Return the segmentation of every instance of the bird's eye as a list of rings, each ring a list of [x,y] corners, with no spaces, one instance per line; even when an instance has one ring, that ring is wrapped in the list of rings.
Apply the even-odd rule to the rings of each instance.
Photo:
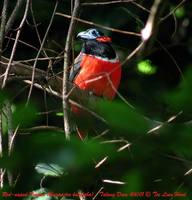
[[[99,35],[97,33],[94,29],[92,32],[92,35],[97,36]]]

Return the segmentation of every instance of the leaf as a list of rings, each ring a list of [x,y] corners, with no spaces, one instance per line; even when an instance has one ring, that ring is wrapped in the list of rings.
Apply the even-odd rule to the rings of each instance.
[[[128,193],[130,193],[136,191],[142,191],[142,175],[139,169],[135,170],[137,169],[132,169],[124,178],[126,181],[127,183],[128,184],[122,187],[123,192]]]
[[[62,117],[64,116],[63,112],[58,112],[57,111],[56,116],[61,117]]]
[[[36,170],[39,174],[43,174],[45,176],[59,177],[63,175],[64,173],[64,168],[58,165],[59,164],[50,163],[48,164],[44,163],[41,163],[37,164],[35,168]]]
[[[15,109],[13,113],[13,123],[15,127],[19,125],[17,124],[20,124],[20,127],[25,127],[29,125],[31,126],[32,122],[33,122],[38,118],[37,111],[36,107],[32,105],[28,105],[28,106],[21,104],[20,105],[16,105]]]
[[[138,63],[137,66],[137,70],[141,73],[147,75],[152,75],[156,73],[157,69],[157,68],[153,63],[152,65],[152,61],[148,59],[147,60],[143,60]]]
[[[179,19],[183,18],[186,14],[184,7],[181,7],[177,8],[175,12],[175,16]]]
[[[110,126],[116,130],[118,130],[118,132],[122,130],[131,132],[136,133],[144,133],[147,131],[148,127],[148,123],[146,119],[142,115],[132,108],[131,108],[127,105],[123,103],[118,102],[100,101],[97,106],[98,106],[98,110],[102,113],[101,114],[105,119]]]
[[[3,107],[5,102],[8,98],[8,95],[2,90],[0,90],[0,109],[2,109],[2,107]]]
[[[177,89],[170,93],[165,96],[165,101],[174,109],[178,111],[182,110],[187,113],[191,113],[192,111],[191,103],[192,101],[191,89],[192,87],[192,70],[190,70],[186,72],[184,78],[180,84]]]

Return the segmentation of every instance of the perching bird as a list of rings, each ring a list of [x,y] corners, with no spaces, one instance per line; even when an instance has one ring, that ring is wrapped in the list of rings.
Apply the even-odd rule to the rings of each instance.
[[[119,59],[111,45],[111,38],[105,35],[100,31],[96,29],[89,29],[79,33],[76,37],[83,41],[83,45],[80,53],[75,60],[74,65],[70,72],[69,80],[79,87],[80,89],[85,90],[92,92],[95,96],[102,96],[108,99],[108,100],[112,100],[115,96],[117,90],[120,83],[121,75],[121,65]]]

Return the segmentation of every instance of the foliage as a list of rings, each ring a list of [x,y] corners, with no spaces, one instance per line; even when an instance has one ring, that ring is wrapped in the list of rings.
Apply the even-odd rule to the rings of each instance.
[[[114,195],[118,192],[129,195],[133,192],[144,192],[145,197],[147,191],[151,192],[151,196],[156,191],[162,195],[165,191],[171,194],[177,192],[185,193],[190,197],[192,188],[191,165],[192,151],[191,147],[192,135],[192,111],[191,106],[192,98],[191,91],[192,85],[191,56],[192,52],[191,47],[192,36],[191,31],[191,15],[192,3],[188,2],[175,10],[180,1],[168,1],[163,16],[170,12],[174,13],[165,19],[161,18],[159,29],[155,38],[154,46],[151,50],[149,55],[143,57],[138,54],[138,58],[133,58],[123,65],[123,75],[118,95],[114,101],[110,102],[104,99],[100,99],[94,102],[94,108],[90,107],[91,111],[100,116],[105,122],[89,115],[81,116],[79,120],[83,127],[89,127],[87,136],[83,142],[78,138],[75,128],[70,141],[66,141],[63,130],[63,113],[61,107],[61,99],[47,93],[33,88],[30,104],[26,104],[28,93],[24,83],[18,80],[8,83],[6,88],[0,91],[0,106],[4,140],[3,146],[7,148],[0,159],[0,168],[5,169],[12,174],[14,182],[10,187],[6,177],[4,186],[0,192],[0,199],[15,199],[18,193],[27,194],[25,200],[36,200],[79,199],[81,193],[89,195],[86,199],[93,199],[97,192],[102,189],[95,199],[106,199],[101,194],[108,193]],[[131,3],[118,3],[120,4],[100,5],[96,12],[96,6],[82,5],[80,17],[108,27],[113,27],[120,30],[139,32],[145,25],[149,12]],[[37,26],[34,26],[32,13],[28,13],[27,24],[23,27],[20,40],[34,46],[27,46],[19,41],[14,60],[26,60],[34,58],[40,45],[35,28],[37,28],[42,39],[48,25],[54,4],[52,0],[47,1],[33,1],[33,8]],[[61,73],[63,64],[61,55],[63,50],[69,24],[69,20],[56,15],[41,55],[43,59],[38,61],[37,68],[47,70],[47,74],[54,74]],[[141,38],[103,29],[104,32],[113,38],[113,44],[122,62],[134,50]],[[70,2],[64,0],[59,2],[58,12],[70,14]],[[10,56],[13,41],[5,37],[3,56]],[[8,36],[15,38],[15,31],[22,18],[23,6]],[[8,148],[9,134],[10,130],[15,133],[13,151],[9,152]],[[72,57],[78,54],[82,44],[74,39]],[[76,32],[89,28],[87,24],[77,23]],[[152,5],[147,1],[139,1],[140,5],[149,10]],[[8,116],[6,108],[7,102],[10,102],[12,115]],[[11,0],[9,10],[15,6],[15,2]],[[109,199],[125,199],[127,198],[114,196]],[[188,198],[171,197],[168,199],[184,199]],[[13,195],[5,197],[3,191]],[[12,122],[11,127],[9,121],[11,116]],[[71,120],[77,121],[71,115]]]

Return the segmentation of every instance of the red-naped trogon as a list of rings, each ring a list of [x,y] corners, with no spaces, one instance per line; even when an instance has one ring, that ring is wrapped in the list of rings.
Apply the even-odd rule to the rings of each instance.
[[[121,66],[118,57],[115,52],[111,45],[111,38],[105,35],[100,31],[96,29],[89,29],[79,33],[76,37],[83,41],[83,45],[82,49],[80,53],[75,60],[74,65],[70,72],[69,80],[79,87],[80,89],[89,91],[93,93],[94,95],[104,97],[110,100],[114,98],[116,94],[116,90],[117,90],[120,83],[121,75]]]

